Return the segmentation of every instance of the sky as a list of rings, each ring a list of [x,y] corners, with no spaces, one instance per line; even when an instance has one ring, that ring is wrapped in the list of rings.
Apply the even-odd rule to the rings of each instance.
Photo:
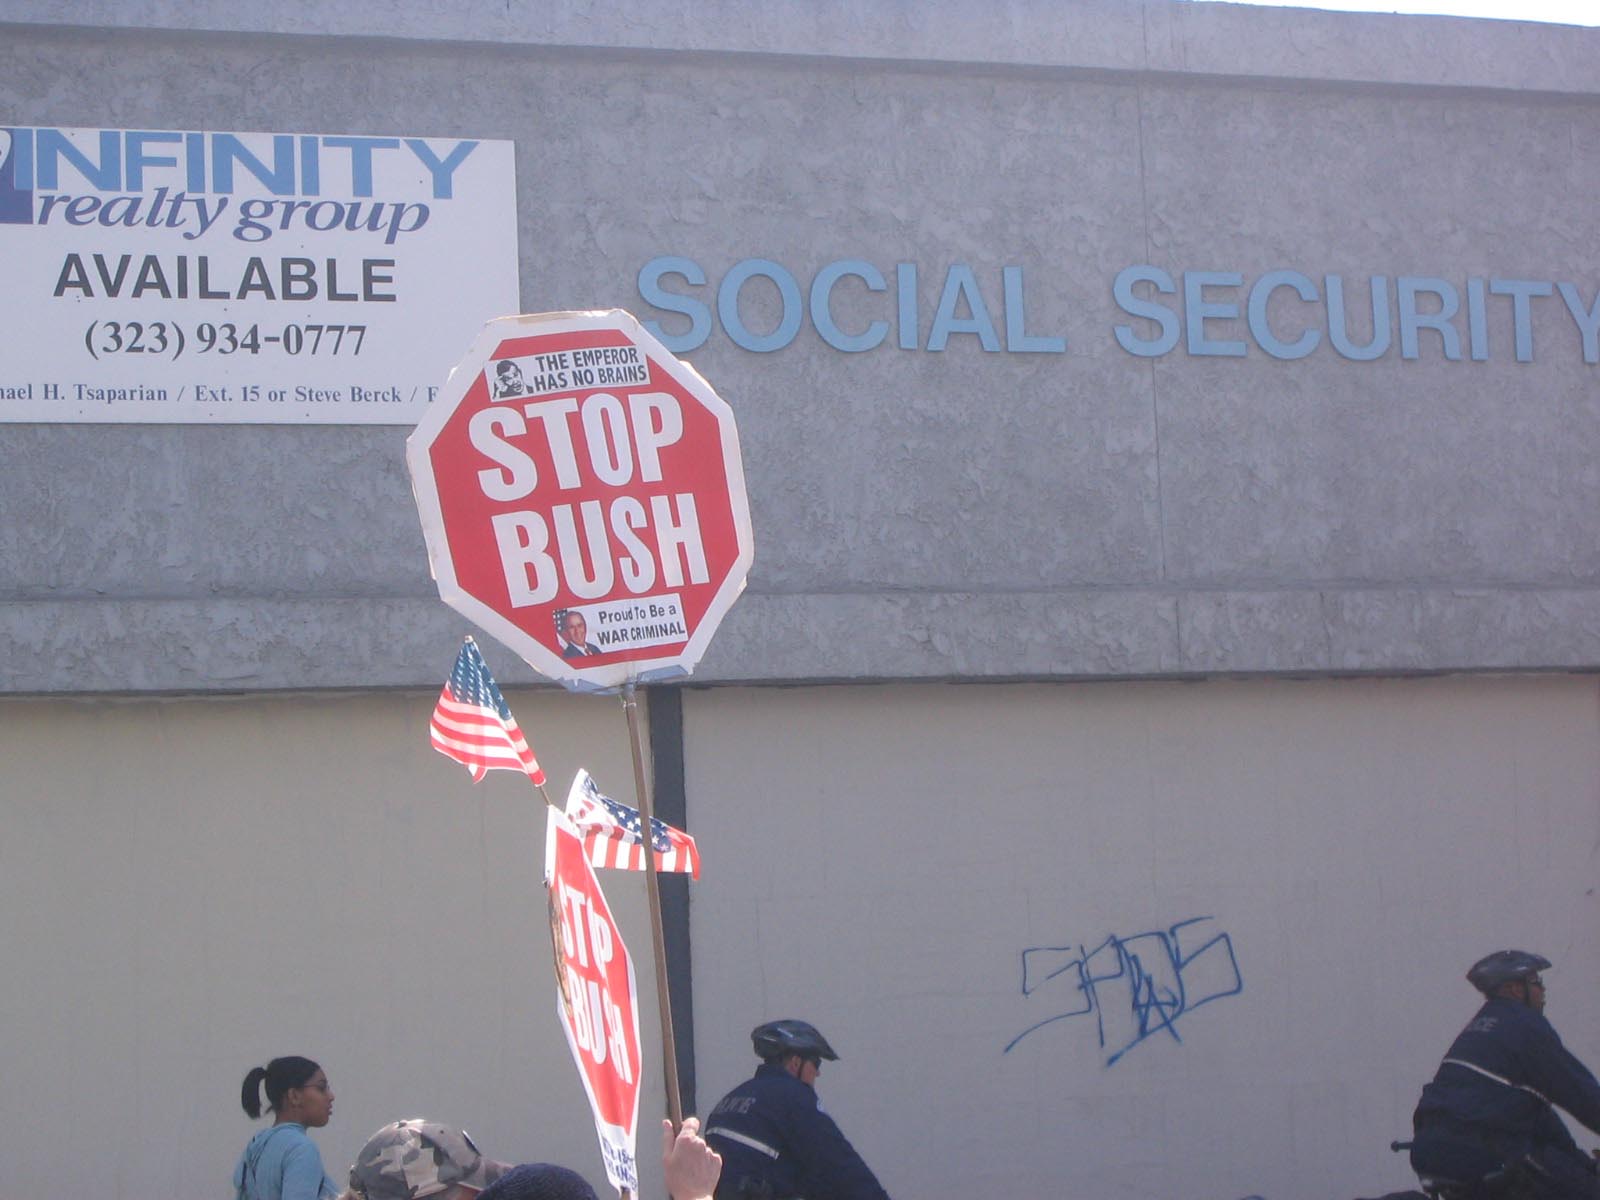
[[[1226,0],[1232,3],[1267,3],[1283,7],[1300,7],[1363,12],[1438,14],[1589,26],[1600,26],[1600,0]]]

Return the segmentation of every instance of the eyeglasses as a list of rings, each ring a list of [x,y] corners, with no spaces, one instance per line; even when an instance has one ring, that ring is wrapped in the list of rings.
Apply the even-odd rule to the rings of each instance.
[[[307,1082],[306,1084],[300,1085],[302,1089],[313,1089],[318,1090],[326,1094],[331,1090],[331,1085],[326,1081],[320,1082]]]
[[[1542,990],[1545,986],[1541,978],[1534,976],[1526,979],[1525,982],[1529,987],[1537,987]]]

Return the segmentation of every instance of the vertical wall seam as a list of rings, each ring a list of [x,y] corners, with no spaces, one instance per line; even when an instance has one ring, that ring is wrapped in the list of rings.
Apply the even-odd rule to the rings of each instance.
[[[1165,537],[1165,513],[1161,451],[1160,411],[1155,360],[1146,361],[1149,380],[1153,442],[1154,446],[1157,524],[1158,576],[1163,583],[1168,582]],[[1142,78],[1134,83],[1136,102],[1136,139],[1140,201],[1140,219],[1145,262],[1152,262],[1151,247],[1150,218],[1145,150],[1145,117],[1144,100],[1145,82]],[[1147,6],[1141,4],[1140,17],[1146,76],[1150,67],[1149,22]],[[1182,650],[1180,627],[1179,651],[1181,659]]]

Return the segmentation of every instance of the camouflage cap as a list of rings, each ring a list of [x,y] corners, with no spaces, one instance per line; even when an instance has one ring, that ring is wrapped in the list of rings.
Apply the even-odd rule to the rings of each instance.
[[[349,1189],[366,1200],[421,1200],[444,1192],[459,1183],[483,1190],[509,1169],[509,1165],[484,1158],[466,1133],[423,1119],[407,1119],[385,1126],[369,1138],[349,1171]]]

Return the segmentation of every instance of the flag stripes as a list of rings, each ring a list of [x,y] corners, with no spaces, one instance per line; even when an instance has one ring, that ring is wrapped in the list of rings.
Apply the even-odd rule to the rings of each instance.
[[[580,769],[569,792],[566,808],[566,816],[579,830],[591,866],[645,871],[641,816],[638,811],[603,794],[587,771]],[[700,865],[697,845],[692,836],[652,817],[651,830],[657,871],[687,873],[698,879]]]
[[[467,768],[475,782],[484,780],[489,769],[521,770],[537,787],[546,783],[544,774],[472,638],[467,637],[442,691],[430,721],[430,742],[436,750]]]

